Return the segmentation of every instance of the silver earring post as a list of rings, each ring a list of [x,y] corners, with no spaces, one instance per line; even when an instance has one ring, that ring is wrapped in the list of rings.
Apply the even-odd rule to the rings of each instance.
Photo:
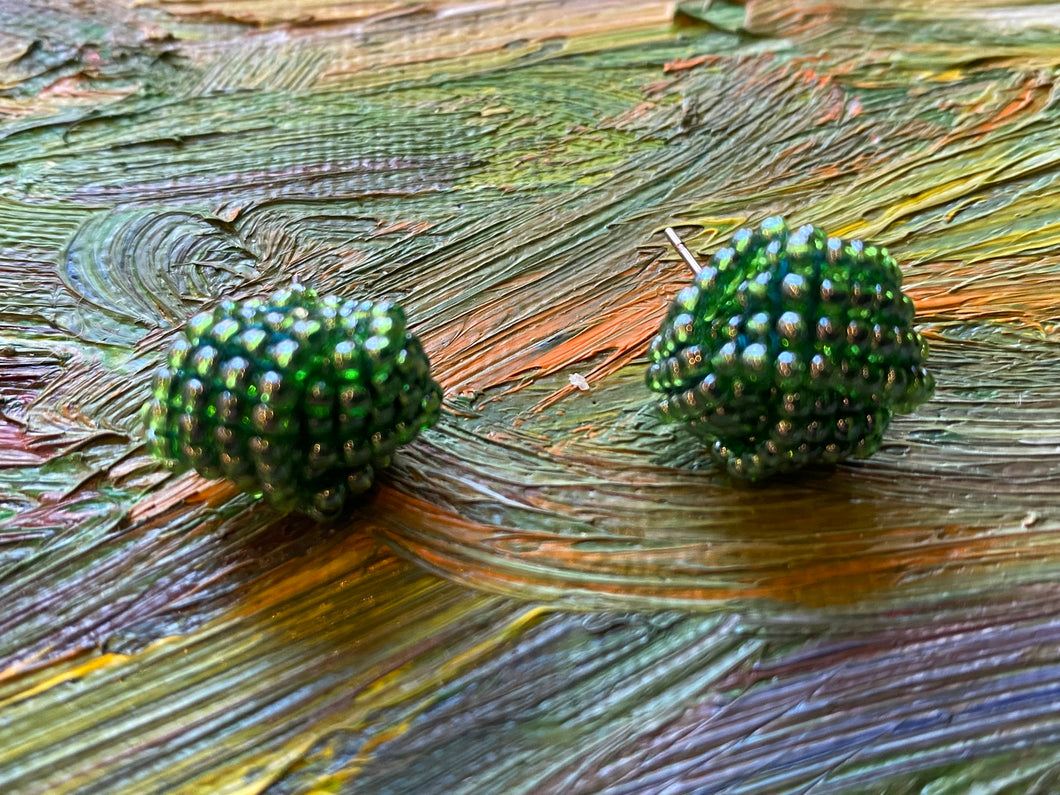
[[[664,232],[668,240],[683,260],[697,276],[702,271],[702,267],[674,230],[673,228],[667,227]]]

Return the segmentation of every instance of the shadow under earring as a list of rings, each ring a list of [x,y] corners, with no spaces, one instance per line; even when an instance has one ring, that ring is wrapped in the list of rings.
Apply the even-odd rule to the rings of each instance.
[[[832,464],[849,457],[864,458],[875,452],[894,413],[909,413],[933,394],[933,378],[923,367],[928,347],[913,325],[914,303],[902,292],[900,267],[884,248],[836,238],[809,224],[791,231],[781,217],[767,218],[757,230],[742,229],[702,267],[671,228],[665,234],[696,275],[693,283],[679,292],[649,350],[648,387],[661,394],[656,407],[665,421],[684,423],[710,446],[713,459],[733,476],[754,480],[817,463]]]
[[[142,409],[149,450],[173,468],[192,467],[205,478],[227,477],[243,491],[260,496],[280,510],[299,509],[322,521],[338,516],[348,496],[369,489],[376,471],[388,466],[397,447],[407,443],[436,422],[440,413],[441,389],[430,377],[430,364],[418,339],[407,331],[404,313],[397,304],[317,296],[316,292],[297,283],[262,300],[223,301],[216,309],[193,316],[169,350],[166,364],[156,374],[152,396]]]

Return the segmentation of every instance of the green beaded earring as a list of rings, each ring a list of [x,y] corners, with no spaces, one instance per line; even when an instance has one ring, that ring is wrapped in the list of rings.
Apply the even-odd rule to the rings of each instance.
[[[851,456],[864,459],[876,451],[893,414],[910,412],[933,394],[933,378],[923,367],[928,347],[913,326],[914,305],[901,290],[901,273],[895,260],[881,247],[836,238],[809,224],[791,232],[781,217],[766,219],[758,230],[742,229],[702,267],[672,229],[666,229],[667,237],[696,275],[693,283],[679,292],[649,350],[648,387],[662,395],[656,406],[665,421],[687,423],[692,431],[711,445],[712,458],[732,475],[752,481],[815,463],[832,464]]]
[[[376,471],[389,465],[395,449],[435,423],[440,413],[441,387],[430,378],[430,364],[418,339],[407,331],[402,308],[392,303],[348,300],[333,296],[321,296],[297,283],[262,300],[223,301],[216,309],[193,316],[168,352],[167,363],[157,372],[152,396],[143,409],[149,451],[175,468],[191,467],[207,478],[227,477],[243,491],[263,496],[279,510],[299,509],[323,521],[339,515],[348,495],[369,489]]]

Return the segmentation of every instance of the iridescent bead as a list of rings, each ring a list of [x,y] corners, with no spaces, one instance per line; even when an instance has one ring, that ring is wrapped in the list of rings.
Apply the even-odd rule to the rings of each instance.
[[[262,495],[279,509],[297,508],[324,520],[338,515],[347,497],[370,487],[375,473],[389,464],[396,449],[436,422],[440,412],[441,388],[430,377],[430,364],[418,339],[407,332],[403,311],[391,302],[357,302],[335,296],[319,297],[314,291],[295,284],[263,300],[223,301],[213,310],[195,315],[172,345],[154,381],[152,396],[142,411],[150,452],[174,467],[191,467],[207,477],[228,477],[243,491]]]
[[[648,387],[661,394],[657,406],[665,422],[684,422],[710,445],[713,458],[732,475],[753,480],[818,462],[834,463],[850,456],[864,458],[876,451],[894,412],[910,412],[933,394],[933,377],[923,368],[928,347],[913,325],[913,302],[901,291],[899,267],[884,248],[832,237],[810,224],[791,232],[781,218],[769,218],[757,230],[742,229],[698,271],[693,287],[680,290],[649,350]],[[694,269],[698,265],[670,229],[671,240]]]

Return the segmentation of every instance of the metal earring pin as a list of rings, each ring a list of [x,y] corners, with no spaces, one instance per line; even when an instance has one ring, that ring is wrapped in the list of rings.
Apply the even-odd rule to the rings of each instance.
[[[217,308],[192,317],[167,353],[167,363],[156,374],[152,396],[142,409],[150,452],[174,468],[191,467],[207,478],[225,477],[246,492],[262,496],[280,510],[299,509],[323,521],[338,516],[348,496],[370,488],[376,471],[389,465],[394,451],[438,420],[442,389],[430,378],[430,364],[418,339],[407,331],[404,312],[396,304],[323,296],[296,282],[262,300],[222,301]]]
[[[914,305],[901,289],[901,272],[896,262],[883,247],[835,238],[810,224],[791,231],[781,217],[767,218],[758,229],[741,229],[702,266],[670,227],[665,234],[696,278],[678,293],[649,349],[648,387],[661,395],[656,406],[665,421],[684,423],[710,446],[713,460],[735,477],[756,480],[816,463],[832,464],[849,457],[866,458],[877,450],[893,414],[910,412],[932,395],[934,378],[923,367],[928,347],[913,325]]]
[[[692,271],[694,275],[698,276],[702,271],[702,267],[688,248],[677,234],[673,228],[667,227],[664,231],[665,235],[675,250]]]

